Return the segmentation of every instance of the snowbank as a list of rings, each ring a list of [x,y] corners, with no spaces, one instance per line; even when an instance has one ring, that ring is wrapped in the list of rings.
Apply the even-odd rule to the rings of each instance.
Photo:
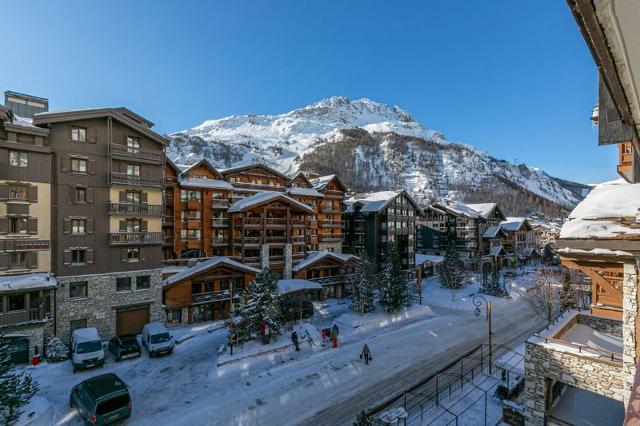
[[[16,423],[16,426],[38,425],[43,424],[47,424],[47,418],[49,421],[50,405],[46,398],[35,396],[29,402],[29,403],[22,408],[22,413]]]
[[[425,305],[414,305],[408,308],[405,308],[395,313],[390,314],[385,312],[374,312],[361,315],[351,312],[340,315],[335,321],[342,331],[348,332],[358,329],[358,331],[378,327],[383,327],[409,320],[413,321],[430,317],[435,316],[431,308]]]

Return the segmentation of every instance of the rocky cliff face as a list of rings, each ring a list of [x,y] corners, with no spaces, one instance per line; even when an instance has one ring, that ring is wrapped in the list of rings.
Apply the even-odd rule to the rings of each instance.
[[[501,203],[509,214],[525,214],[536,210],[555,215],[570,209],[581,199],[580,189],[582,185],[555,179],[544,172],[522,164],[516,165],[495,158],[470,146],[448,141],[441,133],[426,129],[408,113],[398,108],[363,99],[353,101],[343,97],[333,97],[294,111],[274,116],[242,115],[207,121],[197,127],[170,135],[172,141],[168,150],[169,156],[178,163],[192,164],[203,157],[222,168],[258,162],[262,162],[285,173],[292,173],[298,170],[308,170],[323,174],[337,173],[354,192],[361,192],[392,188],[406,188],[421,202],[453,198],[469,202],[483,202],[494,201]]]

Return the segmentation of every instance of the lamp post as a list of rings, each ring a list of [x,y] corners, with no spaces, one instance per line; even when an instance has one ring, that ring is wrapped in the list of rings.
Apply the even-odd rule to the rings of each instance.
[[[472,302],[475,307],[474,314],[478,317],[481,313],[481,308],[483,301],[486,309],[486,316],[488,324],[488,336],[489,358],[489,373],[492,374],[492,303],[482,296],[471,293],[468,297],[472,298]]]

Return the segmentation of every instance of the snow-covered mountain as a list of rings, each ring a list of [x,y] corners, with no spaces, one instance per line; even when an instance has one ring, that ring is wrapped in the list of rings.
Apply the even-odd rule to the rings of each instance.
[[[207,121],[194,128],[172,134],[168,154],[177,163],[191,164],[204,157],[219,167],[224,168],[258,162],[264,163],[286,173],[292,173],[300,169],[322,173],[337,173],[355,192],[404,187],[422,202],[446,198],[457,198],[468,202],[491,201],[489,197],[498,198],[512,214],[547,209],[571,209],[581,198],[572,185],[565,185],[542,171],[522,164],[516,165],[495,158],[470,146],[448,141],[441,133],[425,128],[406,111],[366,99],[351,100],[344,97],[331,97],[300,109],[277,115],[238,115]]]

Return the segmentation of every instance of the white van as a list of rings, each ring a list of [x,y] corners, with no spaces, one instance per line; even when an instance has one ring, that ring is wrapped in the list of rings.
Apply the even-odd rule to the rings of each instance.
[[[168,331],[165,326],[159,323],[149,323],[144,326],[142,336],[142,343],[146,348],[150,357],[163,354],[172,353],[175,344],[173,338]]]
[[[103,365],[105,360],[105,356],[101,339],[96,328],[79,328],[73,331],[71,338],[71,359],[74,373],[79,369],[84,369]]]

